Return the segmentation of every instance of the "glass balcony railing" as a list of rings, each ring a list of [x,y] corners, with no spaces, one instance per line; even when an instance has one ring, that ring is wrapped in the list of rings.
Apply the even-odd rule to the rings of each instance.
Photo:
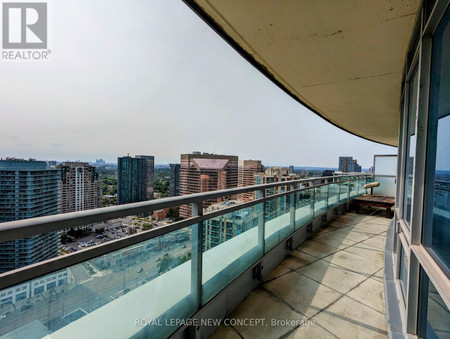
[[[329,182],[314,185],[312,180],[300,180],[289,184],[290,188],[249,202],[238,204],[203,215],[200,211],[197,216],[160,228],[147,231],[64,256],[0,275],[0,336],[17,337],[24,333],[33,333],[36,337],[49,335],[53,338],[80,337],[167,337],[246,270],[272,249],[320,215],[352,198],[364,193],[362,187],[370,177],[362,175],[342,178],[334,178]],[[88,223],[189,203],[201,206],[201,201],[246,192],[271,190],[287,183],[277,183],[163,199],[96,210],[5,223],[0,226],[0,236],[5,235],[9,240],[22,237],[25,229],[28,235],[44,230],[54,231]]]

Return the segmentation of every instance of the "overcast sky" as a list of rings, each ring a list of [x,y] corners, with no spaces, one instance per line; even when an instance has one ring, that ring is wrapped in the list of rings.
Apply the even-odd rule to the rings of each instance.
[[[240,159],[261,159],[265,165],[284,165],[337,167],[339,155],[353,155],[365,169],[372,165],[374,154],[395,154],[397,149],[370,142],[347,133],[328,123],[293,100],[251,66],[214,32],[180,0],[119,1],[103,0],[66,0],[52,2],[52,61],[47,63],[0,63],[0,106],[1,118],[0,141],[0,158],[10,156],[42,159],[95,161],[98,157],[116,163],[118,155],[153,154],[157,163],[179,162],[179,155],[197,150],[222,154],[238,155]]]

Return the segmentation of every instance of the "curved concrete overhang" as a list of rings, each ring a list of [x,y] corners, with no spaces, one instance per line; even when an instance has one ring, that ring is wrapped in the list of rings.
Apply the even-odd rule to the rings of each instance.
[[[407,53],[420,6],[421,0],[259,0],[183,0],[245,58],[290,95],[326,120],[351,133],[376,142],[396,146],[398,141],[398,128],[400,112],[401,87]]]

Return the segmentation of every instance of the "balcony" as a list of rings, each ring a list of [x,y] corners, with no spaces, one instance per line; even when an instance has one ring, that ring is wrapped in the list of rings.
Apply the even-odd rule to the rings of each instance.
[[[214,333],[212,338],[255,338],[259,337],[272,338],[286,337],[291,338],[328,338],[332,337],[343,338],[357,337],[364,338],[385,338],[387,334],[384,297],[383,264],[386,233],[391,220],[384,217],[384,210],[364,209],[361,214],[349,213],[341,215],[299,246],[278,266],[266,277],[263,284],[252,292],[227,318],[227,325],[222,325]],[[246,319],[257,319],[261,322],[253,327],[241,323]]]
[[[260,304],[271,301],[278,292],[286,301],[280,304],[294,311],[297,320],[317,319],[319,325],[330,312],[345,312],[348,305],[357,304],[359,296],[376,291],[373,285],[382,286],[382,251],[388,220],[377,216],[378,210],[369,215],[346,214],[353,198],[365,193],[363,185],[373,179],[364,173],[348,176],[317,178],[261,185],[169,198],[99,209],[4,223],[0,226],[0,237],[7,240],[64,229],[80,225],[147,212],[163,208],[191,204],[193,217],[164,227],[151,230],[9,272],[0,275],[0,334],[12,337],[33,333],[38,337],[50,334],[54,338],[77,336],[142,337],[193,336],[196,331],[201,338],[210,335],[225,317],[246,297],[251,294],[235,312],[242,312],[249,300],[258,297],[253,306],[254,311],[261,311]],[[203,215],[202,201],[220,199],[247,192],[257,192],[258,199],[217,210]],[[377,312],[377,319],[369,315],[369,331],[376,327],[377,335],[386,330],[380,295],[374,295],[372,305],[362,304],[361,309]],[[260,333],[267,332],[268,328],[261,328]],[[230,331],[230,327],[218,331]]]

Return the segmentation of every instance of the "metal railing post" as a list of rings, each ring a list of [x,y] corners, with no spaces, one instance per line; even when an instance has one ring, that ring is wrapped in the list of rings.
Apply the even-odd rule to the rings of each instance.
[[[295,232],[295,209],[296,203],[297,193],[292,193],[293,197],[290,198],[290,222],[292,226],[293,224],[293,229]],[[295,189],[295,184],[291,184],[290,187],[290,191],[294,191]]]
[[[192,225],[192,238],[191,261],[191,294],[193,302],[198,310],[201,306],[202,300],[202,253],[203,231],[203,222],[199,222],[199,223]],[[192,217],[199,216],[203,216],[203,202],[191,203],[192,213]]]
[[[265,228],[266,208],[266,202],[263,202],[262,219],[258,224],[258,247],[262,249],[262,255],[266,254],[265,253]],[[265,189],[262,189],[257,191],[258,199],[264,199],[265,197]]]
[[[347,206],[346,210],[349,211],[350,204],[351,188],[351,180],[349,177],[348,182],[347,188],[348,186],[347,202],[346,204]]]
[[[312,190],[313,206],[313,220],[316,216],[315,208],[316,198],[316,194],[315,189],[313,186],[310,191]]]
[[[340,204],[341,200],[341,185],[338,181],[337,183],[338,187],[338,204]]]

